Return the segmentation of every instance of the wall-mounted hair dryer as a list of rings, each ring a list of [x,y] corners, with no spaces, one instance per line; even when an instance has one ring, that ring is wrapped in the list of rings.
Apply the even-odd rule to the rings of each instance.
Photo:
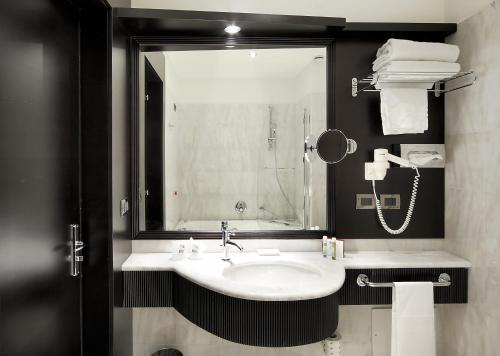
[[[415,165],[409,161],[388,153],[388,149],[374,149],[374,162],[365,162],[365,180],[383,180],[385,177],[390,166],[389,162],[395,163],[405,167],[416,168],[416,165]]]
[[[374,162],[365,162],[365,180],[371,180],[373,189],[378,217],[384,229],[391,234],[394,235],[400,234],[406,230],[411,220],[418,190],[419,179],[420,175],[416,163],[388,153],[388,149],[374,149]],[[384,179],[390,166],[389,162],[395,163],[403,167],[408,167],[414,169],[416,173],[414,180],[409,206],[405,220],[399,229],[391,229],[387,224],[383,216],[380,201],[377,195],[375,187],[375,181]],[[418,164],[423,165],[433,160],[442,160],[443,158],[439,154],[433,153],[425,153],[418,157]]]
[[[400,234],[406,230],[411,220],[418,189],[419,177],[419,173],[417,167],[410,162],[406,160],[388,153],[388,149],[374,149],[374,162],[365,162],[365,180],[371,180],[377,213],[381,224],[384,229],[391,234],[394,235]],[[405,167],[410,167],[416,170],[416,175],[414,181],[410,202],[407,214],[404,222],[399,229],[391,229],[387,224],[383,216],[380,201],[377,195],[375,187],[375,181],[384,179],[390,166],[389,162],[393,162]]]

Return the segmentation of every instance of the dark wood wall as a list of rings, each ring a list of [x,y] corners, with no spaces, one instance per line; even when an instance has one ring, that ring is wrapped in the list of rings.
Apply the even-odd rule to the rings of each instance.
[[[351,94],[351,81],[353,77],[360,78],[369,74],[378,48],[390,37],[429,41],[444,41],[444,35],[432,33],[390,32],[370,32],[356,31],[343,34],[336,40],[335,59],[335,97],[334,101],[335,119],[335,127],[343,131],[349,137],[355,139],[358,145],[357,152],[335,166],[335,234],[340,238],[382,238],[391,236],[380,226],[375,210],[356,210],[356,193],[372,193],[371,181],[364,181],[364,162],[373,161],[373,149],[378,148],[397,148],[402,143],[444,143],[444,97],[435,98],[434,94],[429,94],[429,130],[423,134],[383,136],[380,112],[380,93],[372,92],[360,93],[355,99]],[[420,169],[421,178],[413,218],[407,230],[399,238],[444,238],[444,169]],[[377,193],[401,194],[401,210],[384,210],[384,215],[390,227],[399,228],[405,218],[415,173],[412,169],[394,168],[389,170],[385,180],[376,182]]]
[[[131,224],[130,214],[121,215],[120,206],[120,199],[130,200],[131,177],[130,170],[130,93],[130,68],[128,48],[129,40],[126,31],[119,23],[113,22],[112,74],[112,189],[113,255],[113,281],[114,287],[113,332],[113,349],[114,355],[124,356],[132,355],[132,310],[120,307],[122,300],[122,277],[121,266],[130,254],[132,249]]]
[[[111,24],[110,8],[104,1],[91,0],[86,2],[81,11],[80,29],[81,63],[82,169],[82,235],[87,244],[83,280],[83,323],[82,330],[84,355],[112,355],[113,321],[113,268],[112,221],[111,208],[112,204],[111,135]]]
[[[118,307],[114,300],[121,300],[121,278],[119,272],[121,265],[131,252],[130,220],[128,215],[120,216],[120,199],[129,197],[130,182],[129,163],[129,120],[127,44],[127,38],[119,27],[114,27],[109,5],[103,0],[83,1],[80,18],[81,78],[82,152],[82,233],[87,246],[83,283],[83,347],[84,355],[115,355],[126,356],[132,354],[132,320],[131,311]]]

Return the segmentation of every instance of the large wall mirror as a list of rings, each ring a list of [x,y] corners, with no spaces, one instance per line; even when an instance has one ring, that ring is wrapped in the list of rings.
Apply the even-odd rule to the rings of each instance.
[[[220,230],[221,221],[229,221],[229,228],[237,232],[320,231],[327,230],[327,165],[319,159],[306,159],[305,142],[327,130],[327,46],[230,46],[186,46],[174,45],[159,52],[139,52],[138,109],[138,227],[140,232],[161,231],[184,233],[215,232]]]

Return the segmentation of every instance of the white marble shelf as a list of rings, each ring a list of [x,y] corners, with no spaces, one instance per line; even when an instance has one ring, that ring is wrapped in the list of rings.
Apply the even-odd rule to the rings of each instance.
[[[471,263],[464,259],[443,251],[406,252],[404,251],[375,251],[373,252],[368,251],[364,252],[346,253],[343,262],[346,269],[377,269],[400,268],[471,268]]]

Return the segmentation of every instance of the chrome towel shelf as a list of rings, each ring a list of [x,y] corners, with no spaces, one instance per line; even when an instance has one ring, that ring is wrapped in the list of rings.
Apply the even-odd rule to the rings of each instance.
[[[432,82],[431,78],[444,73],[418,72],[391,72],[389,73],[373,73],[361,79],[352,78],[352,96],[355,97],[362,92],[378,92],[381,90],[374,87],[379,83],[410,84],[427,83]],[[435,96],[438,97],[442,94],[450,92],[473,85],[477,79],[477,74],[473,71],[467,71],[465,72],[451,73],[443,79],[436,81],[432,89],[426,89],[430,92],[434,92]],[[359,85],[361,84],[367,84],[360,88]]]
[[[386,283],[388,282],[379,283],[381,282],[370,282],[368,276],[365,274],[359,274],[357,278],[357,283],[361,288],[366,286],[376,288],[382,288],[387,287],[391,288],[395,286],[393,282]],[[441,273],[438,278],[438,282],[433,282],[433,287],[446,287],[451,286],[451,279],[448,273]]]

